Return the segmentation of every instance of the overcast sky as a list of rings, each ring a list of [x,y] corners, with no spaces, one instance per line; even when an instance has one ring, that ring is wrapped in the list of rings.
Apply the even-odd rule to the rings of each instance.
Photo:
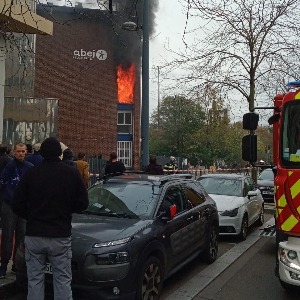
[[[149,48],[150,46],[150,58],[149,62],[150,72],[150,113],[157,107],[158,99],[157,65],[161,67],[174,60],[174,56],[164,48],[175,48],[173,49],[185,48],[182,39],[185,26],[186,17],[184,14],[182,5],[180,4],[178,0],[159,0],[159,9],[156,15],[156,29],[154,34],[150,41]],[[162,67],[160,74],[160,99],[166,96],[164,89],[172,80],[166,78]],[[169,78],[172,76],[169,73]]]
[[[185,46],[183,42],[183,37],[187,18],[185,10],[187,8],[182,6],[182,3],[188,2],[181,0],[159,0],[159,8],[156,17],[156,29],[154,34],[151,38],[149,47],[150,55],[149,68],[150,66],[150,95],[149,99],[150,103],[150,117],[153,110],[157,108],[158,100],[158,93],[157,66],[163,66],[175,60],[174,56],[171,52],[166,50],[166,48],[177,50],[184,50]],[[166,74],[162,67],[160,74],[160,101],[166,96],[173,96],[177,94],[184,94],[184,91],[179,91],[175,89],[170,89],[170,86],[176,87],[176,76],[179,77],[182,71],[178,70]],[[230,112],[230,118],[234,121],[240,121],[242,117],[242,114],[248,111],[248,104],[244,101],[239,100],[241,96],[239,95],[237,99],[232,101],[232,103],[225,103]],[[189,19],[187,31],[191,32],[185,36],[185,40],[187,43],[192,42],[196,39],[199,32],[191,30],[197,27],[200,19]]]

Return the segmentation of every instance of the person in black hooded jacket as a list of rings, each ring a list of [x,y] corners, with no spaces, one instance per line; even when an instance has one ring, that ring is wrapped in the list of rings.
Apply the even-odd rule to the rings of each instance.
[[[71,249],[71,227],[72,213],[84,211],[88,206],[88,196],[86,187],[80,174],[76,168],[72,168],[62,162],[60,158],[62,151],[59,141],[55,138],[51,137],[46,139],[41,145],[41,154],[43,157],[43,162],[28,170],[22,177],[18,186],[13,200],[12,207],[16,214],[26,219],[27,223],[25,237],[25,252],[28,281],[28,292],[27,299],[35,300],[44,299],[44,277],[46,262],[47,257],[53,269],[54,299],[72,300],[71,280],[72,282],[71,261],[72,254]]]

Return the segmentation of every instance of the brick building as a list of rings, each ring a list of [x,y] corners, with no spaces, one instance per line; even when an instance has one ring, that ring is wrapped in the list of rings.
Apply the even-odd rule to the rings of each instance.
[[[127,32],[120,29],[122,19],[116,12],[110,15],[99,10],[83,8],[78,6],[74,7],[45,5],[39,4],[37,8],[37,13],[47,19],[53,21],[53,36],[36,36],[34,98],[51,98],[58,99],[58,120],[57,137],[77,154],[80,150],[90,156],[99,155],[106,159],[111,151],[118,151],[119,156],[128,168],[139,169],[140,161],[140,82],[141,40],[139,35],[135,32]],[[130,94],[130,89],[133,90],[128,100],[121,97],[122,87],[120,80],[123,75],[131,80],[122,91]]]

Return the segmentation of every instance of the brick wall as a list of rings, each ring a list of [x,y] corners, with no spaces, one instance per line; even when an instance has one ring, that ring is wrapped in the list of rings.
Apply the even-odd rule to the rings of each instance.
[[[107,160],[110,152],[116,150],[117,140],[117,95],[116,68],[119,63],[116,53],[122,51],[126,54],[126,41],[129,45],[128,37],[133,38],[133,43],[140,43],[139,39],[131,33],[124,32],[125,36],[117,35],[114,31],[111,21],[98,11],[94,10],[81,9],[81,11],[66,7],[53,7],[50,12],[45,12],[43,6],[38,5],[37,13],[49,19],[54,20],[54,33],[52,37],[46,36],[37,36],[36,45],[36,64],[35,97],[44,98],[59,98],[58,138],[72,149],[75,154],[82,151],[89,155],[100,155]],[[140,146],[140,77],[137,73],[137,82],[135,88],[134,121],[135,125],[133,139],[133,160],[134,168],[139,169]],[[100,60],[95,57],[91,60],[87,59],[74,59],[74,50],[86,52],[96,50],[104,50],[108,53],[106,60]],[[138,71],[140,68],[140,55],[135,58]]]

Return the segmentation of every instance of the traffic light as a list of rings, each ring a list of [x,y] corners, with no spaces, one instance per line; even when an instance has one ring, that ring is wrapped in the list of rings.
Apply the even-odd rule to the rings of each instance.
[[[242,158],[244,161],[255,162],[257,161],[257,136],[252,134],[250,134],[245,136],[244,136],[242,140]]]
[[[253,112],[250,112],[243,115],[243,129],[250,130],[256,130],[258,126],[259,116],[258,114]]]

